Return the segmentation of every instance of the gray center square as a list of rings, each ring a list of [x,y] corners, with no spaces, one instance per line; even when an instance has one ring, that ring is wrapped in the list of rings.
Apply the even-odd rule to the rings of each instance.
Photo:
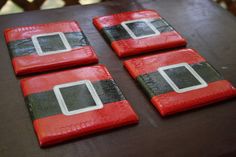
[[[194,69],[187,63],[181,63],[177,64],[170,65],[162,67],[161,67],[157,69],[160,73],[162,76],[175,91],[175,92],[180,93],[187,92],[192,90],[196,90],[202,88],[207,87],[208,85]]]
[[[55,35],[43,36],[37,38],[40,46],[41,48],[43,53],[52,52],[50,51],[66,50],[66,48],[62,40],[61,39],[60,35],[56,34]]]
[[[81,85],[77,85],[68,87],[60,88],[60,91],[65,102],[66,106],[69,112],[70,111],[76,110],[91,106],[96,106],[96,105],[95,101],[94,101],[92,96],[87,87],[86,84],[79,84]]]
[[[126,24],[131,31],[138,37],[143,36],[155,34],[155,30],[154,32],[144,21],[135,21],[137,22],[128,23]]]
[[[66,84],[60,84],[53,87],[53,90],[63,114],[68,116],[81,113],[99,109],[103,108],[103,104],[98,95],[90,80],[82,80],[81,81],[65,83]]]
[[[164,71],[169,77],[177,86],[180,90],[181,89],[193,86],[199,85],[201,84],[192,74],[186,67],[182,66],[181,67],[177,67],[169,69],[164,70]]]

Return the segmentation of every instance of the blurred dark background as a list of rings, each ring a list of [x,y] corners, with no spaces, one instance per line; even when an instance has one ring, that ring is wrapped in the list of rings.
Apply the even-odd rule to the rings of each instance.
[[[6,14],[17,13],[25,11],[35,10],[46,9],[58,8],[70,5],[87,5],[95,3],[98,3],[105,0],[0,0],[0,15]],[[212,0],[219,4],[222,8],[226,9],[230,12],[236,16],[236,0]]]
[[[25,11],[36,10],[49,9],[58,8],[71,5],[87,5],[95,3],[98,3],[105,0],[0,0],[0,15],[6,14],[17,13]]]

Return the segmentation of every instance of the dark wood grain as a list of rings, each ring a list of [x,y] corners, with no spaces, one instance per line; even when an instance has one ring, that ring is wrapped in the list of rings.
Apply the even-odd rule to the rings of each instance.
[[[145,96],[139,87],[131,78],[122,65],[122,60],[119,59],[92,24],[92,17],[100,15],[105,15],[124,11],[141,9],[145,8],[158,10],[164,18],[172,24],[188,41],[188,47],[194,48],[200,52],[209,62],[229,80],[236,86],[236,19],[229,13],[219,7],[209,0],[144,0],[130,1],[121,0],[117,1],[109,1],[94,5],[84,6],[73,6],[60,9],[41,11],[36,11],[12,15],[0,16],[0,87],[0,157],[53,157],[73,157],[77,156],[84,157],[172,157],[192,157],[231,157],[236,156],[236,103],[235,99],[215,104],[211,106],[182,113],[166,118],[162,118]],[[19,83],[19,79],[14,75],[3,34],[4,29],[10,27],[52,22],[61,20],[75,20],[79,21],[90,42],[97,52],[101,63],[106,65],[126,97],[131,102],[134,109],[140,117],[140,121],[138,125],[126,127],[78,139],[62,144],[45,149],[41,149],[38,144],[28,112],[25,106]]]

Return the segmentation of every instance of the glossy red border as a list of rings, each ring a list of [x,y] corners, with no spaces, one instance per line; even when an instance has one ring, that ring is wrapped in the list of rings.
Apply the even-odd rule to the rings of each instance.
[[[129,38],[131,39],[126,39],[115,41],[112,42],[111,45],[114,50],[119,57],[124,57],[139,54],[150,52],[155,50],[159,50],[184,46],[187,44],[186,40],[179,35],[176,31],[173,31],[169,32],[162,33],[159,35],[146,38],[139,39],[135,39]]]
[[[46,146],[58,143],[75,138],[101,131],[110,129],[130,124],[137,123],[138,121],[138,117],[131,107],[127,100],[123,100],[125,101],[121,101],[107,104],[101,109],[83,113],[70,116],[67,116],[62,114],[46,117],[39,119],[33,121],[34,128],[39,140],[40,146]]]
[[[9,28],[4,31],[5,37],[7,43],[11,41],[20,40],[30,38],[34,35],[49,33],[58,32],[77,32],[81,31],[81,29],[76,21],[61,21],[63,22],[58,22],[42,24],[37,24],[29,26],[24,26],[12,28]]]
[[[98,28],[96,29],[100,30],[104,27],[108,27],[116,25],[119,25],[121,22],[130,20],[134,20],[146,18],[160,18],[160,16],[156,11],[152,10],[141,10],[139,11],[134,11],[119,13],[111,15],[106,16],[96,17],[93,20],[93,24]]]
[[[112,78],[105,66],[101,65],[96,65],[98,66],[93,66],[80,68],[71,70],[68,70],[60,72],[56,72],[48,74],[45,74],[28,78],[22,79],[21,82],[21,86],[23,93],[24,96],[31,95],[29,94],[37,93],[45,91],[52,90],[55,85],[61,84],[69,82],[73,82],[83,80],[97,81],[101,80],[112,79]]]
[[[192,64],[202,62],[203,62],[207,61],[194,50],[192,49],[181,49],[179,50],[171,51],[164,53],[153,55],[142,57],[131,59],[123,62],[126,68],[134,79],[140,75],[147,74],[145,73],[150,73],[156,71],[159,67],[171,65],[180,63],[185,62],[189,64]]]
[[[228,81],[224,80],[220,80],[220,81],[213,82],[208,84],[208,87],[195,90],[184,93],[181,93],[171,92],[157,96],[152,97],[151,101],[158,110],[162,116],[165,116],[184,111],[203,106],[210,104],[236,96],[236,90]]]
[[[72,50],[68,52],[54,54],[42,56],[36,55],[38,54],[33,54],[24,56],[14,57],[12,60],[12,62],[16,75],[22,75],[32,73],[48,71],[61,68],[70,67],[78,65],[84,65],[98,62],[98,59],[96,54],[91,46],[82,46],[84,47],[77,48]]]

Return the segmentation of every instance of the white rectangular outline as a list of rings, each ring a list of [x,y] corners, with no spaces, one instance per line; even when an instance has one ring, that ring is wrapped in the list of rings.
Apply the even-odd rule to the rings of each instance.
[[[153,25],[148,19],[137,19],[139,20],[134,20],[126,21],[122,22],[121,25],[128,33],[133,39],[139,39],[153,36],[160,35],[160,33]],[[126,24],[131,23],[138,22],[140,21],[145,22],[155,33],[153,34],[141,36],[137,37],[133,32]]]
[[[188,91],[195,90],[201,88],[207,87],[208,85],[194,69],[187,63],[178,63],[180,64],[176,64],[162,67],[158,68],[159,73],[160,73],[169,84],[174,90],[175,91],[178,93],[183,93]],[[182,66],[186,67],[189,71],[200,83],[199,85],[192,86],[181,89],[178,88],[178,87],[165,72],[164,70],[170,69],[173,68],[180,67]]]
[[[71,51],[72,49],[64,34],[65,33],[59,32],[55,32],[53,33],[48,33],[36,35],[33,35],[31,38],[34,46],[38,55],[41,56],[54,54],[59,53]],[[66,49],[53,51],[43,52],[39,43],[38,38],[41,37],[47,36],[51,36],[53,35],[59,35],[60,38],[64,45]]]
[[[56,96],[58,102],[60,106],[61,110],[64,115],[72,115],[86,112],[103,108],[103,104],[98,95],[91,82],[92,81],[86,80],[81,80],[83,81],[72,82],[58,85],[54,86],[53,90]],[[89,106],[84,108],[71,111],[69,111],[64,100],[62,95],[60,91],[60,88],[71,87],[71,86],[82,85],[80,84],[85,84],[89,91],[92,97],[96,104],[96,106]]]

